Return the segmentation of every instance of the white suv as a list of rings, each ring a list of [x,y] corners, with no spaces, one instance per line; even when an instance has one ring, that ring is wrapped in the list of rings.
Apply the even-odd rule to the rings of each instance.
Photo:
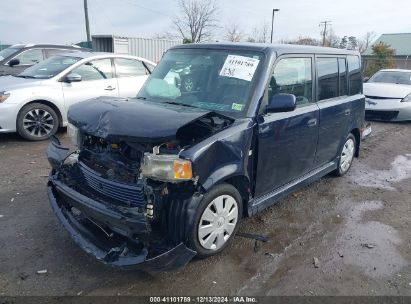
[[[55,56],[29,68],[17,76],[8,76],[0,77],[0,133],[13,132],[17,131],[21,136],[29,140],[43,140],[51,136],[57,131],[59,126],[67,126],[67,111],[70,105],[84,100],[101,96],[122,97],[135,97],[154,67],[156,63],[134,56],[105,53],[78,52]]]

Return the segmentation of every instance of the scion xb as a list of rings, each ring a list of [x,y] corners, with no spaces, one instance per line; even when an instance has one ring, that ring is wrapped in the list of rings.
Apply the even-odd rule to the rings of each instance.
[[[346,174],[359,151],[365,103],[362,91],[362,81],[359,52],[339,49],[282,45],[218,44],[193,44],[174,47],[168,51],[135,98],[96,98],[73,105],[68,111],[69,133],[78,148],[71,152],[54,136],[48,147],[48,158],[52,168],[48,184],[48,196],[56,216],[79,246],[102,262],[119,267],[162,271],[175,269],[186,264],[195,256],[204,258],[221,252],[235,235],[242,217],[250,216],[268,207],[286,195],[330,173],[340,176]]]

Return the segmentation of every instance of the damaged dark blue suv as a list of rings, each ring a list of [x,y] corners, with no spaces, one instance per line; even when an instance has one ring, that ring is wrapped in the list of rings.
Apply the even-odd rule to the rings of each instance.
[[[191,44],[172,48],[164,56],[135,99],[122,99],[102,97],[73,105],[68,112],[68,132],[79,149],[72,152],[61,146],[57,138],[53,138],[48,149],[48,158],[52,166],[48,187],[48,194],[54,212],[79,246],[105,263],[126,268],[137,267],[148,270],[170,270],[183,266],[195,256],[208,257],[223,250],[236,232],[241,218],[255,214],[291,192],[332,172],[340,176],[347,172],[359,150],[364,112],[360,58],[357,52],[337,49],[283,45],[239,44]]]

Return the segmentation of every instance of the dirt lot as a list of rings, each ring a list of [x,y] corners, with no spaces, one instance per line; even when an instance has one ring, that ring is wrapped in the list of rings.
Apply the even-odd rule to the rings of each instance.
[[[237,236],[227,250],[221,255],[205,260],[196,260],[177,272],[149,274],[137,271],[124,271],[113,269],[95,261],[79,249],[56,220],[48,203],[46,192],[46,183],[49,166],[45,157],[46,143],[25,142],[16,135],[0,135],[0,295],[225,295],[229,294],[262,295],[411,295],[411,124],[391,124],[373,123],[373,135],[363,145],[361,157],[356,160],[349,174],[342,178],[326,177],[252,218],[243,220],[239,231],[270,236],[270,242],[263,243]],[[318,259],[317,269],[313,263],[313,257]],[[44,270],[48,273],[37,274],[37,270]]]

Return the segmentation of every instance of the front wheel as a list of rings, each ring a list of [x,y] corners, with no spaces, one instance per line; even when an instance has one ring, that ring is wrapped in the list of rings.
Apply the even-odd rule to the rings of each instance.
[[[347,173],[351,166],[354,158],[356,147],[356,140],[353,134],[351,132],[346,139],[346,140],[340,151],[340,156],[338,162],[338,166],[334,173],[337,176],[342,176]]]
[[[204,198],[199,205],[195,217],[193,229],[190,234],[189,241],[189,246],[196,251],[199,258],[203,258],[214,255],[224,250],[228,243],[238,230],[239,223],[242,213],[242,200],[240,195],[236,188],[228,184],[222,184],[215,187],[205,194]]]
[[[37,141],[44,140],[55,134],[57,131],[59,126],[59,122],[58,117],[55,111],[50,107],[46,105],[39,103],[33,103],[25,106],[21,109],[18,115],[17,120],[17,130],[20,135],[24,138],[33,141]]]

